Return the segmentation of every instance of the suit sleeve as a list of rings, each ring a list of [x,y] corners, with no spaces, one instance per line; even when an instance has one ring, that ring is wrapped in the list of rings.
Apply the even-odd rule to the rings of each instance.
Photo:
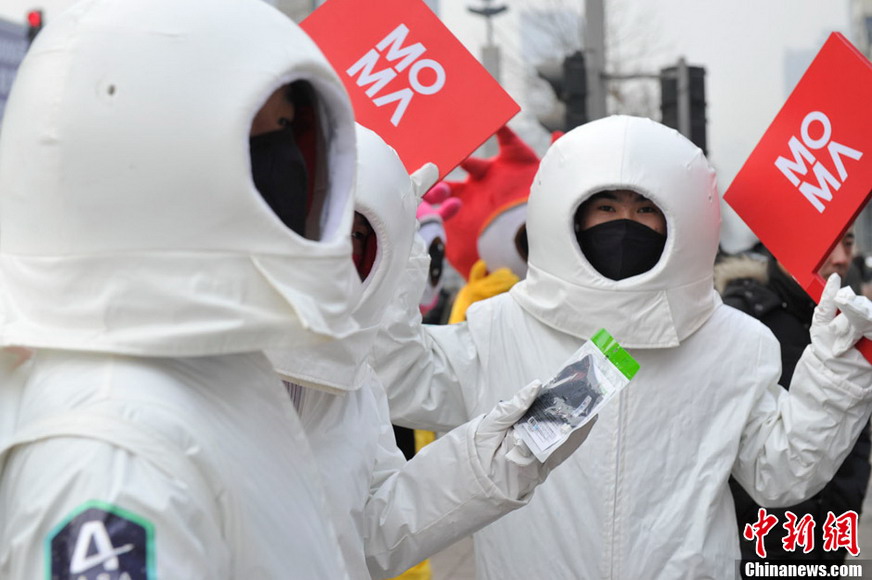
[[[771,361],[778,360],[777,341],[761,341],[757,362],[748,366],[750,373],[765,369],[757,383],[760,393],[743,431],[738,455],[732,473],[758,504],[768,507],[785,507],[807,499],[819,491],[834,475],[847,456],[867,422],[872,411],[872,388],[854,383],[825,366],[807,347],[798,363],[788,392],[777,384],[778,369],[771,370]]]
[[[365,509],[365,545],[368,569],[374,579],[394,576],[490,523],[501,516],[526,504],[530,496],[519,499],[510,497],[489,478],[476,452],[474,434],[481,417],[448,432],[418,452],[409,462],[405,462],[395,444],[389,421],[383,421],[381,458],[376,467],[373,490]],[[385,396],[375,387],[375,395],[381,399],[381,407],[387,412]]]
[[[105,442],[78,437],[54,437],[17,447],[8,454],[0,491],[0,577],[76,579],[94,574],[127,572],[130,578],[166,578],[215,579],[226,578],[230,567],[229,552],[220,535],[221,526],[208,506],[209,498],[197,497],[188,486],[149,462]]]
[[[373,352],[373,364],[386,391],[393,423],[405,427],[443,432],[463,424],[470,419],[466,392],[474,390],[479,373],[480,363],[473,340],[465,323],[440,326],[423,325],[417,302],[427,271],[425,260],[413,258],[400,286],[385,315]]]

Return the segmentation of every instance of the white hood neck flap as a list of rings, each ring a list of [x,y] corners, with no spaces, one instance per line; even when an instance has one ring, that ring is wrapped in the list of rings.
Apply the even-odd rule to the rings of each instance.
[[[54,19],[38,36],[21,66],[6,108],[0,148],[0,272],[3,280],[2,344],[159,356],[201,356],[322,342],[354,331],[349,311],[361,287],[349,260],[355,151],[352,109],[340,80],[313,42],[293,22],[264,2],[248,0],[85,0]],[[306,239],[286,228],[257,192],[250,173],[249,132],[256,111],[277,88],[299,79],[309,82],[317,96],[317,118],[322,146],[318,154],[323,181],[316,187],[317,239]]]
[[[696,331],[709,317],[720,300],[713,286],[713,267],[719,241],[720,219],[719,198],[714,171],[700,149],[679,133],[649,119],[615,115],[580,126],[560,138],[545,154],[532,187],[528,205],[527,232],[530,251],[528,277],[510,290],[513,297],[529,314],[555,329],[585,340],[604,327],[626,348],[672,348]],[[579,248],[574,229],[574,217],[579,206],[593,194],[608,190],[632,190],[652,200],[664,213],[667,225],[667,241],[659,262],[648,272],[617,281],[608,279],[592,267]]]

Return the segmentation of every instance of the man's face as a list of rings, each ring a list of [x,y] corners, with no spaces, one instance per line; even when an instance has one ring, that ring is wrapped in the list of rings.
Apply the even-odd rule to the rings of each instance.
[[[351,236],[353,249],[353,254],[357,256],[362,255],[364,250],[367,239],[373,232],[372,228],[366,218],[358,212],[355,211]]]
[[[290,98],[289,85],[286,85],[276,90],[267,100],[255,116],[253,120],[250,132],[250,136],[256,136],[265,133],[282,129],[290,126],[294,119],[295,115],[295,107]]]
[[[367,254],[368,246],[371,242],[370,238],[374,235],[374,231],[368,220],[360,212],[355,212],[354,217],[351,235],[352,247],[352,258],[362,281],[367,278],[373,263],[367,261]]]
[[[661,210],[651,201],[645,197],[635,192],[627,190],[603,191],[594,195],[582,204],[578,224],[579,231],[584,231],[594,226],[610,221],[624,219],[636,221],[661,234],[666,235],[666,220]]]
[[[850,266],[851,260],[853,256],[853,250],[855,239],[853,228],[850,228],[828,256],[819,270],[819,274],[826,280],[833,273],[838,273],[843,282]]]

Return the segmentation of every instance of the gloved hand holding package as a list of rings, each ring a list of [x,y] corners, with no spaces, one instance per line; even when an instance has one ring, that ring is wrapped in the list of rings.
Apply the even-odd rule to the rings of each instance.
[[[617,342],[606,330],[601,329],[570,358],[558,374],[544,385],[533,403],[515,426],[522,440],[542,463],[569,438],[570,434],[586,425],[597,413],[602,406],[628,384],[638,370],[639,365]]]

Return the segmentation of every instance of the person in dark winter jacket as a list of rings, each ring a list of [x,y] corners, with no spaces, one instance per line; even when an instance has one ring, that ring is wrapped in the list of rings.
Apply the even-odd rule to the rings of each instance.
[[[781,385],[788,388],[797,361],[810,340],[809,332],[815,303],[781,265],[764,250],[764,254],[727,257],[716,266],[715,282],[724,302],[760,320],[771,330],[781,344],[782,370]],[[838,516],[850,510],[860,513],[870,476],[870,433],[868,423],[851,452],[846,458],[831,482],[812,498],[794,506],[766,510],[781,522],[786,521],[785,512],[789,510],[799,518],[809,513],[815,523],[814,549],[806,554],[801,547],[791,552],[783,548],[781,526],[765,536],[766,560],[807,560],[843,562],[847,553],[843,547],[835,551],[825,550],[822,531],[828,511]],[[744,527],[757,521],[759,507],[740,485],[731,478],[730,483],[734,499],[743,561],[763,561],[755,552],[755,543],[742,538]],[[854,240],[854,231],[848,231],[821,267],[820,274],[825,278],[837,272],[844,282],[850,265]]]

